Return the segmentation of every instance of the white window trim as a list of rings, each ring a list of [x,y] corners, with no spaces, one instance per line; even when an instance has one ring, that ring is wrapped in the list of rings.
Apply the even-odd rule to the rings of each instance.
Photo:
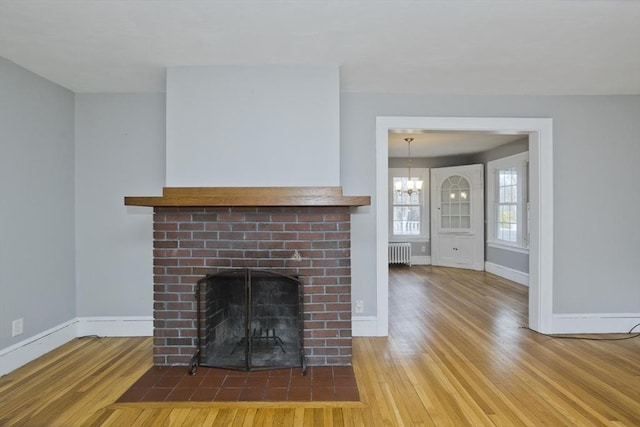
[[[527,164],[529,160],[529,151],[487,162],[487,246],[528,254],[529,250],[528,243],[529,239],[525,213],[527,211],[526,192],[528,187],[527,178]],[[518,187],[518,226],[518,242],[516,243],[500,240],[496,238],[496,214],[495,210],[496,202],[496,169],[518,168],[518,177],[521,177]]]
[[[430,191],[429,172],[429,168],[419,168],[411,167],[412,177],[417,178],[423,181],[422,195],[421,199],[422,203],[421,218],[422,226],[420,235],[412,236],[397,236],[393,234],[393,201],[392,192],[395,191],[393,187],[393,177],[405,177],[408,171],[407,168],[389,168],[388,173],[389,203],[389,222],[388,226],[389,232],[389,242],[402,242],[429,241],[430,237],[430,222],[429,213],[430,205],[429,197]]]
[[[528,254],[530,249],[522,247],[516,245],[499,242],[488,241],[487,246],[489,247],[506,250],[523,254]]]

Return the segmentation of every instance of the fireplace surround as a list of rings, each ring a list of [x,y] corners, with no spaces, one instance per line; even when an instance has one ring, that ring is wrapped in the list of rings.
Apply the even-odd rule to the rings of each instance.
[[[154,237],[153,248],[154,270],[154,366],[189,365],[198,347],[197,304],[194,291],[198,281],[207,276],[238,269],[259,269],[299,279],[303,292],[303,352],[308,366],[351,365],[351,294],[350,225],[351,207],[369,205],[369,196],[343,196],[341,187],[271,187],[207,188],[164,188],[162,197],[125,197],[125,205],[154,207]]]

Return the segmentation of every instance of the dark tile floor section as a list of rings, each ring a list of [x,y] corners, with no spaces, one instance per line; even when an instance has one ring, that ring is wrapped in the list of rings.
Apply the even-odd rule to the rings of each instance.
[[[200,367],[194,376],[189,376],[186,367],[153,367],[138,380],[116,402],[178,402],[270,401],[359,401],[359,395],[352,367],[344,366],[329,367],[307,367],[307,374],[303,377],[299,368],[267,371],[247,372]]]

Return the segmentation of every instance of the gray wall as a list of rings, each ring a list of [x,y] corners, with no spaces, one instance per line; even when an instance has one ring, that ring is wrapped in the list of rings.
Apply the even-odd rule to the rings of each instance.
[[[342,93],[341,99],[341,181],[346,194],[372,194],[374,206],[356,210],[353,216],[352,235],[354,240],[352,254],[353,300],[362,299],[365,303],[365,315],[376,315],[376,276],[372,263],[375,258],[376,237],[375,202],[375,128],[377,116],[520,117],[551,117],[554,121],[554,313],[627,313],[640,311],[640,262],[640,228],[637,223],[637,214],[640,210],[640,193],[637,187],[640,177],[640,96],[435,96],[403,94]]]
[[[70,320],[75,317],[74,182],[74,94],[5,59],[0,58],[0,350]],[[24,334],[11,338],[12,320],[24,318]]]
[[[528,274],[529,272],[529,255],[502,248],[492,247],[485,245],[485,260],[492,263]]]
[[[77,164],[76,197],[78,316],[152,316],[152,208],[124,206],[123,197],[129,195],[160,195],[164,183],[165,103],[164,94],[78,94],[76,98],[76,158]]]
[[[105,95],[77,95],[77,210],[74,210],[74,95],[4,60],[0,64],[0,127],[1,131],[0,178],[0,349],[77,316],[142,316],[151,314],[151,219],[149,209],[128,209],[121,204],[123,195],[154,195],[162,188],[164,172],[164,96],[156,94]],[[342,93],[341,98],[341,183],[346,194],[371,195],[373,205],[352,209],[353,299],[365,300],[365,315],[376,315],[375,237],[375,120],[377,116],[443,116],[550,117],[554,119],[555,240],[554,245],[554,313],[624,313],[640,311],[640,229],[635,221],[640,208],[640,167],[640,96],[433,96]],[[10,339],[10,321],[20,316],[25,318],[25,335]],[[74,287],[74,212],[77,217],[78,291]],[[615,200],[615,209],[606,201]]]
[[[486,166],[488,162],[528,151],[529,146],[528,137],[524,137],[515,141],[502,145],[490,150],[476,154],[472,158],[473,163],[482,163]]]
[[[435,168],[473,164],[475,160],[474,155],[458,155],[454,156],[449,156],[426,158],[411,158],[412,167],[421,168]],[[388,164],[390,168],[406,168],[408,163],[408,158],[389,158]]]

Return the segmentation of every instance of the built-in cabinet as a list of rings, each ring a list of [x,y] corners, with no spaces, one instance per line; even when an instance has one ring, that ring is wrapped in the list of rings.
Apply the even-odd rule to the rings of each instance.
[[[451,233],[453,234],[444,234],[440,237],[439,260],[439,265],[454,266],[458,267],[465,266],[471,266],[474,262],[474,235],[460,235]]]
[[[436,265],[480,270],[484,270],[484,193],[483,164],[432,169],[431,189],[432,207],[432,264]]]
[[[455,232],[462,231],[470,231],[472,227],[471,220],[471,187],[468,179],[461,175],[450,175],[444,179],[440,186],[440,227],[441,231],[451,231]]]

